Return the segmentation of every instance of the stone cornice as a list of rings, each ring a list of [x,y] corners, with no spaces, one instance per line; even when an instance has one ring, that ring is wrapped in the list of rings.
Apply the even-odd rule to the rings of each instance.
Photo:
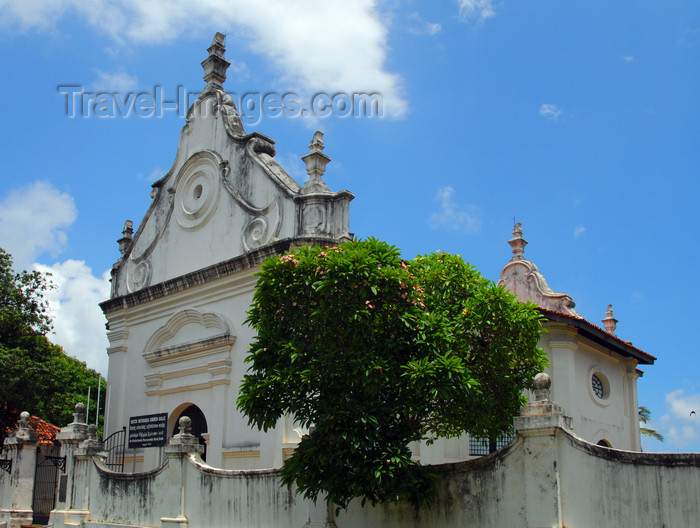
[[[229,260],[153,285],[132,293],[110,299],[99,304],[105,315],[120,310],[158,299],[184,290],[189,288],[210,282],[257,266],[269,257],[283,253],[294,247],[302,245],[335,245],[339,241],[329,238],[321,238],[305,237],[301,239],[286,239],[275,242]]]

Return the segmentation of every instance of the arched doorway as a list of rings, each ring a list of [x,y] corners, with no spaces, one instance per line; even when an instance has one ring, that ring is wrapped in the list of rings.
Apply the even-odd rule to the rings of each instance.
[[[182,416],[186,416],[190,418],[192,422],[190,433],[197,437],[204,450],[201,456],[204,461],[206,461],[206,453],[207,447],[206,442],[202,435],[208,433],[208,428],[206,419],[200,408],[193,404],[190,405],[180,412],[175,421],[172,433],[173,436],[179,432],[179,421]]]

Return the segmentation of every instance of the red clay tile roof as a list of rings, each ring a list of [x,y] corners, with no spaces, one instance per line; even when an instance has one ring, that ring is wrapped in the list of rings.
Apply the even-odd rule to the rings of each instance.
[[[641,364],[653,364],[657,358],[632,345],[631,342],[625,341],[584,319],[539,307],[537,308],[548,320],[570,324],[578,329],[580,334],[624,356],[634,358]]]
[[[60,428],[49,423],[35,416],[31,416],[29,420],[31,428],[35,430],[39,438],[39,445],[52,443],[57,433],[60,432]]]

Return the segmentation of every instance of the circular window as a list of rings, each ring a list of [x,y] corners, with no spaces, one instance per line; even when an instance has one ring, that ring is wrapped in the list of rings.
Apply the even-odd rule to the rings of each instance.
[[[593,368],[589,373],[590,378],[589,385],[589,392],[592,398],[597,404],[605,406],[610,395],[610,384],[607,377],[597,368]]]
[[[602,382],[597,374],[593,374],[591,381],[592,385],[592,389],[595,395],[600,398],[604,398],[604,387]]]

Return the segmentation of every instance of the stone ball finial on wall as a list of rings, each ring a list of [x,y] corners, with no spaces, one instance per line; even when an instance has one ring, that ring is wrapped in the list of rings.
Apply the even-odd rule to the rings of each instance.
[[[20,415],[19,419],[17,423],[18,429],[9,434],[5,441],[5,445],[13,445],[17,446],[28,445],[36,445],[38,441],[38,434],[30,427],[30,413],[24,410]]]
[[[18,423],[18,427],[21,429],[25,429],[29,428],[29,420],[30,416],[29,412],[25,411],[23,411],[20,415]]]
[[[543,372],[536,375],[534,379],[534,383],[537,390],[548,389],[551,387],[551,377]]]
[[[84,404],[79,402],[75,406],[73,416],[74,418],[73,423],[78,423],[85,424],[85,412],[86,408]]]
[[[186,434],[190,434],[192,421],[188,416],[182,416],[179,420],[179,433],[177,433],[181,435]]]
[[[551,383],[551,377],[543,372],[536,375],[534,379],[536,401],[543,401],[549,399]]]

